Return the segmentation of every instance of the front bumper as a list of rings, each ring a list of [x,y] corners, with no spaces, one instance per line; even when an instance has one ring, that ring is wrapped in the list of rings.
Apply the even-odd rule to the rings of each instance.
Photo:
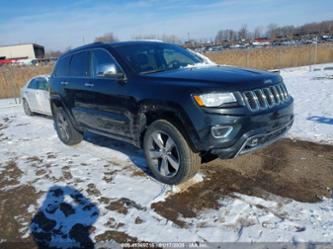
[[[263,113],[248,115],[238,115],[234,116],[230,115],[205,114],[210,117],[205,119],[209,121],[209,128],[201,130],[200,151],[205,151],[219,156],[220,158],[225,159],[233,158],[237,156],[245,154],[266,146],[276,141],[284,135],[291,127],[294,121],[293,106],[292,97],[289,102],[287,102],[273,110]],[[233,131],[226,137],[218,139],[212,136],[210,132],[211,128],[217,125],[230,126],[234,127]]]
[[[293,119],[291,121],[282,127],[270,132],[258,134],[251,136],[246,135],[248,134],[244,134],[244,137],[248,137],[245,140],[241,139],[233,146],[229,148],[225,149],[213,149],[210,153],[219,155],[219,157],[223,159],[232,158],[249,153],[255,150],[262,148],[271,144],[275,142],[285,135],[291,127],[293,123]]]

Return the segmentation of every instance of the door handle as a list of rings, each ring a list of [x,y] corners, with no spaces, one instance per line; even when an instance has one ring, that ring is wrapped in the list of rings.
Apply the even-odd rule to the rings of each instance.
[[[84,86],[89,87],[93,87],[95,85],[91,83],[84,83]]]
[[[68,85],[70,83],[66,81],[63,81],[59,83],[62,85]]]

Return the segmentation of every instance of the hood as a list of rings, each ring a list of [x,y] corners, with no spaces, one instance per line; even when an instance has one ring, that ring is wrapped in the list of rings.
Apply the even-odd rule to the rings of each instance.
[[[249,69],[240,68],[228,66],[219,66],[211,65],[213,66],[198,67],[182,68],[175,70],[166,71],[148,74],[144,75],[150,78],[161,79],[171,81],[175,80],[184,82],[189,81],[194,83],[196,82],[202,84],[211,84],[217,86],[235,87],[235,85],[239,85],[242,88],[250,88],[273,84],[280,82],[282,79],[280,75],[264,71]]]

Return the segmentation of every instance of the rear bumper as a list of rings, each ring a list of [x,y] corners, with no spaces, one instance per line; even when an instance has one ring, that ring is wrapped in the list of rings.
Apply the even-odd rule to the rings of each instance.
[[[293,100],[291,97],[290,100],[277,108],[264,113],[244,115],[229,115],[207,114],[204,120],[208,121],[204,129],[201,129],[199,134],[200,140],[197,146],[199,147],[198,151],[209,152],[218,156],[223,159],[228,159],[251,152],[255,150],[266,146],[276,141],[284,135],[291,127],[294,121],[293,106]],[[211,132],[212,127],[221,126],[230,126],[234,129],[224,137],[218,138],[214,137]]]

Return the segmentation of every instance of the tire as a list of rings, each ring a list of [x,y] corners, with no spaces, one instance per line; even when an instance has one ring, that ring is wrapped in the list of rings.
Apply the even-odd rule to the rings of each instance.
[[[64,144],[69,145],[75,145],[81,142],[83,138],[82,134],[75,129],[68,115],[64,110],[62,107],[56,107],[55,110],[54,119],[54,123],[57,134],[59,138]]]
[[[194,176],[198,172],[201,162],[199,154],[193,152],[186,140],[179,130],[171,123],[165,120],[157,120],[151,124],[145,132],[143,144],[145,154],[148,166],[156,179],[168,185],[175,185],[186,181]]]
[[[24,113],[28,116],[33,116],[34,114],[31,110],[29,105],[26,99],[23,99],[22,103],[24,111]]]

